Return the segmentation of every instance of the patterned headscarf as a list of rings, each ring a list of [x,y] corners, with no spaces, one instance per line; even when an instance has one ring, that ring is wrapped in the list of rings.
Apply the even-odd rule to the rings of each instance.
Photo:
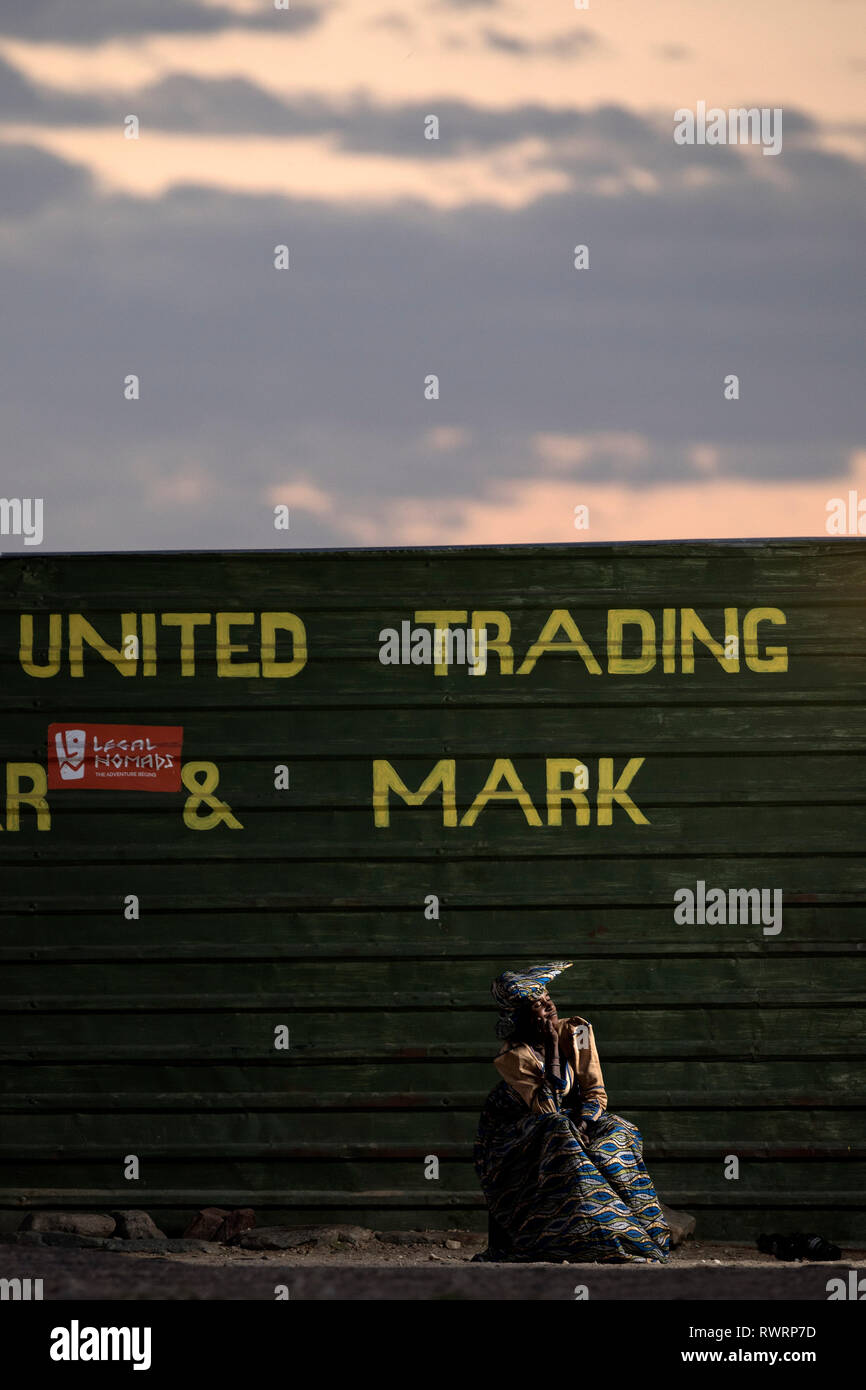
[[[512,1036],[516,1025],[516,1014],[521,1005],[540,996],[549,982],[571,966],[571,962],[555,961],[516,971],[506,971],[492,982],[491,993],[500,1010],[500,1016],[496,1029],[497,1036],[503,1040]]]

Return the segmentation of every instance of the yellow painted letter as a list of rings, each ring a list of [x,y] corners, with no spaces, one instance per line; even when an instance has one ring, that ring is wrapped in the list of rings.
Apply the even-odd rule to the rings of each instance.
[[[585,793],[577,789],[562,787],[562,775],[567,774],[575,781],[575,768],[581,765],[579,759],[573,758],[546,759],[547,805],[548,816],[547,820],[548,826],[562,826],[562,800],[570,800],[576,806],[576,825],[585,826],[590,823],[590,806]]]
[[[450,624],[464,624],[467,619],[467,610],[419,610],[414,613],[414,622],[419,623],[432,623],[434,627],[434,641],[437,634],[441,634],[439,641],[440,645],[437,651],[437,655],[446,650],[446,644],[445,640]],[[434,665],[434,676],[444,676],[448,674],[448,663],[447,659]]]
[[[602,670],[567,609],[558,609],[552,611],[537,640],[530,648],[516,675],[523,676],[532,671],[540,655],[546,652],[576,652],[582,657],[590,673],[596,675],[602,674]],[[568,635],[564,642],[557,642],[552,639],[561,628]]]
[[[682,608],[681,613],[681,669],[683,673],[694,673],[694,641],[695,637],[712,652],[726,672],[739,672],[739,657],[726,657],[724,639],[720,642],[713,638],[707,627],[692,608]],[[724,611],[725,617],[725,634],[736,634],[738,630],[738,612],[736,608],[726,607]]]
[[[112,663],[123,676],[135,676],[137,669],[137,659],[127,658],[123,653],[122,647],[117,649],[110,646],[80,613],[70,613],[68,618],[69,630],[70,676],[79,678],[84,676],[83,655],[83,647],[86,642],[106,660]],[[129,633],[137,633],[137,615],[134,611],[121,614],[121,643]]]
[[[273,678],[290,677],[295,675],[305,666],[307,659],[307,643],[305,626],[299,617],[289,612],[262,612],[261,617],[261,673],[263,677]],[[276,661],[275,656],[275,635],[277,631],[286,631],[292,633],[292,659],[288,661]]]
[[[743,625],[743,641],[746,663],[749,669],[757,671],[788,671],[788,656],[786,647],[767,647],[765,657],[758,656],[757,631],[758,624],[764,621],[779,625],[786,625],[786,616],[779,608],[763,607],[749,610],[744,616]]]
[[[634,757],[629,760],[616,783],[613,783],[614,763],[613,758],[599,758],[599,783],[597,797],[597,825],[612,825],[612,807],[614,800],[625,809],[633,822],[639,824],[650,824],[648,820],[634,803],[625,789],[645,761],[645,757]]]
[[[477,610],[472,612],[471,626],[476,634],[476,644],[488,626],[495,626],[497,631],[497,639],[486,638],[486,648],[488,655],[494,651],[499,654],[500,674],[513,675],[513,650],[510,643],[511,631],[510,617],[504,612],[497,610]]]
[[[457,825],[456,797],[456,765],[454,759],[444,759],[439,761],[425,779],[417,792],[411,792],[387,760],[376,759],[373,763],[373,791],[374,823],[376,827],[388,827],[390,823],[390,803],[389,794],[392,790],[411,806],[421,805],[438,786],[442,786],[443,814],[443,825],[453,827]]]
[[[232,663],[231,658],[233,653],[247,653],[249,649],[247,644],[231,644],[231,627],[238,625],[251,625],[255,620],[255,614],[251,612],[216,612],[217,669],[218,677],[239,677],[248,679],[258,677],[259,673],[259,663]]]
[[[639,609],[611,609],[608,613],[607,633],[608,663],[608,674],[642,674],[652,670],[656,662],[655,639],[655,623],[650,613]],[[640,627],[642,636],[641,653],[638,657],[622,657],[623,631],[624,625],[636,625]]]
[[[51,677],[59,673],[61,661],[62,625],[62,614],[52,612],[49,617],[49,639],[48,660],[45,665],[39,665],[34,660],[34,628],[32,614],[22,614],[20,618],[20,639],[19,658],[22,669],[31,677],[42,678]]]
[[[206,612],[166,612],[161,615],[161,625],[168,627],[178,626],[181,631],[181,677],[191,677],[195,675],[195,627],[209,625],[211,621],[211,614]]]
[[[461,827],[474,825],[480,812],[489,801],[516,800],[523,810],[529,826],[542,826],[542,821],[531,800],[528,793],[523,786],[510,759],[496,759],[485,784],[460,822]],[[498,790],[499,784],[504,781],[507,785],[506,789]]]
[[[6,771],[6,791],[7,831],[20,831],[20,805],[28,805],[36,811],[37,819],[37,831],[48,831],[51,827],[50,809],[46,798],[47,786],[47,778],[45,770],[41,765],[32,763],[8,763]],[[26,777],[32,784],[29,790],[21,791],[21,782]]]

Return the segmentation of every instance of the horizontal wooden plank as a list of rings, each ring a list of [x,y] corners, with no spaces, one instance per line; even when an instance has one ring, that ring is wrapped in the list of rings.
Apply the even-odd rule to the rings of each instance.
[[[784,902],[783,931],[776,937],[765,937],[750,921],[701,925],[699,938],[674,921],[674,902],[622,907],[581,902],[571,906],[534,908],[529,922],[522,908],[501,908],[495,911],[441,903],[439,920],[427,920],[420,902],[410,911],[382,906],[378,911],[328,909],[298,911],[264,908],[254,911],[222,912],[218,909],[153,912],[144,904],[141,932],[131,936],[128,925],[119,931],[117,903],[79,910],[75,904],[52,911],[0,912],[0,960],[231,960],[328,958],[336,960],[362,957],[488,959],[495,963],[513,951],[523,956],[529,943],[539,958],[556,959],[567,940],[569,958],[589,960],[599,957],[721,953],[760,954],[771,944],[774,954],[837,954],[863,941],[863,904],[807,901],[789,897]]]
[[[145,1011],[208,1009],[224,1002],[236,1009],[279,1010],[283,1019],[313,998],[330,1007],[365,1010],[388,1007],[474,1008],[489,995],[490,969],[488,962],[465,961],[457,981],[449,961],[346,961],[337,972],[329,962],[308,961],[236,963],[229,973],[218,963],[159,962],[68,964],[16,962],[7,964],[0,1001],[1,1010],[91,1010],[101,1012],[122,1009]],[[646,960],[597,961],[586,994],[596,1006],[635,1004],[766,1003],[854,1004],[866,1000],[866,951],[842,957],[721,957],[669,958],[655,968]],[[562,989],[563,1009],[574,985]]]
[[[174,1112],[247,1113],[333,1111],[427,1111],[443,1108],[473,1112],[479,1111],[486,1092],[484,1087],[442,1090],[418,1085],[413,1077],[410,1089],[400,1089],[399,1079],[384,1078],[388,1089],[349,1090],[299,1089],[290,1084],[282,1091],[226,1091],[176,1090],[148,1091],[126,1086],[121,1090],[80,1091],[69,1089],[79,1083],[75,1074],[69,1074],[66,1091],[15,1093],[7,1090],[0,1098],[0,1114],[60,1116],[73,1111],[77,1116],[110,1113]],[[796,1108],[818,1112],[838,1107],[838,1100],[810,1088],[780,1092],[762,1088],[753,1078],[745,1076],[741,1090],[719,1088],[712,1101],[730,1111],[762,1105],[777,1110]],[[643,1111],[700,1109],[706,1105],[706,1093],[695,1089],[638,1089],[621,1084],[615,1090],[617,1106],[628,1109],[640,1107]],[[863,1083],[846,1100],[846,1104],[866,1106]]]
[[[163,939],[162,944],[70,943],[48,946],[25,944],[0,947],[0,961],[88,964],[182,961],[188,962],[279,961],[331,960],[335,963],[364,960],[452,960],[489,958],[498,962],[512,944],[500,942],[484,953],[470,939],[432,941],[420,935],[411,943],[335,941],[317,947],[316,942],[290,943],[255,941],[248,943],[181,942],[174,945]],[[656,937],[622,943],[585,941],[568,952],[574,961],[645,958],[659,960],[678,957],[760,956],[768,947],[764,938],[756,939],[754,928],[742,922],[726,943],[713,938],[701,943],[680,936],[678,941],[665,940],[663,931]],[[773,956],[851,956],[862,948],[854,933],[821,939],[812,937],[796,939],[788,927],[786,938],[772,941]],[[537,946],[536,954],[556,958],[562,939]],[[82,924],[69,917],[62,919],[68,935]]]
[[[143,694],[132,704],[90,705],[83,689],[25,717],[19,714],[20,739],[6,735],[6,758],[45,762],[48,723],[92,718],[97,722],[178,724],[185,728],[183,760],[211,759],[229,772],[238,762],[258,761],[263,779],[276,763],[298,761],[298,773],[310,787],[316,774],[336,773],[336,785],[344,785],[352,772],[362,779],[362,799],[368,799],[374,758],[407,764],[403,777],[427,772],[442,758],[481,760],[486,775],[494,758],[510,758],[525,776],[543,779],[545,758],[584,760],[600,757],[704,757],[713,762],[705,773],[709,785],[736,786],[751,757],[777,758],[781,755],[862,755],[866,749],[866,713],[857,687],[852,704],[824,698],[807,701],[796,691],[790,700],[689,702],[682,691],[677,701],[660,704],[641,691],[633,706],[599,700],[581,707],[578,722],[571,692],[556,704],[537,705],[531,692],[518,702],[492,701],[483,707],[429,703],[423,708],[405,704],[359,709],[356,698],[345,708],[260,708],[257,692],[236,691],[232,709],[160,703],[157,691]],[[803,777],[800,796],[819,792]],[[477,784],[478,766],[465,770]],[[479,786],[471,785],[470,800]]]
[[[160,1067],[106,1061],[100,1065],[0,1065],[0,1111],[35,1113],[58,1111],[89,1112],[127,1110],[291,1110],[311,1107],[369,1109],[399,1106],[409,1109],[440,1106],[479,1107],[493,1080],[489,1059],[400,1058],[373,1065],[360,1055],[348,1062],[289,1055],[284,1058],[232,1066]],[[710,1095],[714,1105],[736,1109],[760,1104],[773,1108],[835,1106],[842,1095],[847,1106],[866,1103],[866,1055],[844,1061],[813,1060],[805,1073],[802,1060],[742,1059],[733,1078],[729,1061],[658,1059],[651,1062],[611,1060],[603,1064],[607,1088],[618,1104],[652,1109],[700,1107]]]
[[[858,538],[601,543],[369,549],[349,551],[298,550],[144,553],[4,556],[0,568],[0,597],[12,609],[28,601],[44,607],[50,598],[94,597],[109,591],[119,606],[149,593],[164,607],[181,601],[207,607],[216,594],[224,604],[256,594],[268,606],[282,607],[290,596],[337,603],[398,592],[408,604],[455,603],[459,593],[482,593],[487,604],[495,594],[532,600],[549,590],[562,592],[564,601],[575,593],[658,593],[661,601],[674,602],[683,591],[717,599],[719,592],[737,586],[748,593],[758,585],[776,594],[857,594],[866,588],[866,548]]]
[[[325,1142],[348,1146],[366,1144],[384,1148],[412,1146],[419,1154],[441,1153],[437,1145],[473,1145],[480,1110],[473,1096],[469,1104],[410,1109],[387,1105],[379,1110],[344,1109],[309,1106],[305,1111],[206,1113],[184,1112],[156,1113],[16,1115],[14,1126],[6,1126],[0,1141],[0,1153],[4,1158],[106,1160],[119,1162],[125,1153],[135,1153],[149,1162],[194,1161],[200,1165],[258,1158],[290,1159],[300,1145]],[[613,1095],[610,1109],[637,1124],[650,1151],[675,1157],[696,1144],[705,1146],[700,1153],[722,1156],[742,1145],[760,1146],[767,1155],[779,1150],[815,1153],[816,1145],[853,1146],[852,1158],[859,1155],[864,1145],[863,1107],[821,1108],[819,1134],[802,1107],[768,1108],[758,1098],[753,1109],[730,1110],[707,1103],[705,1107],[688,1109],[649,1109],[639,1105],[623,1106]]]
[[[17,945],[0,947],[0,962],[92,964],[181,961],[201,963],[245,961],[284,961],[329,960],[335,963],[364,960],[455,960],[484,958],[475,943],[469,940],[432,942],[419,937],[414,943],[333,943],[317,948],[314,943],[251,942],[247,947],[236,942],[223,945],[210,942],[169,944],[67,944],[52,946]],[[759,956],[767,949],[764,939],[742,939],[749,927],[741,923],[738,936],[732,932],[730,942],[653,939],[622,944],[585,942],[568,952],[574,961],[648,958],[660,961],[666,958],[706,956],[711,959],[728,955]],[[793,940],[790,930],[786,939],[772,943],[774,956],[803,957],[826,956],[847,957],[862,949],[853,934],[820,940],[813,938]],[[554,959],[561,948],[561,940],[539,946],[536,954]],[[485,953],[488,959],[499,961],[509,948],[506,942]],[[76,928],[75,918],[64,920],[68,932]]]
[[[236,1185],[207,1188],[185,1186],[178,1189],[151,1188],[140,1182],[134,1186],[150,1210],[183,1206],[193,1210],[206,1205],[233,1207],[255,1205],[250,1198],[259,1196],[259,1217],[278,1210],[334,1212],[338,1208],[351,1206],[367,1215],[360,1224],[370,1224],[370,1216],[390,1207],[422,1211],[483,1207],[482,1195],[470,1189],[447,1193],[439,1184],[429,1183],[429,1189],[419,1185],[407,1191],[348,1191],[324,1192],[289,1188],[256,1194],[246,1187]],[[760,1213],[766,1209],[800,1212],[835,1210],[841,1214],[850,1212],[852,1217],[866,1215],[858,1192],[841,1190],[829,1195],[823,1206],[809,1189],[802,1191],[747,1193],[681,1189],[664,1193],[664,1200],[679,1207],[713,1208],[721,1206]],[[123,1208],[129,1204],[130,1184],[105,1186],[96,1191],[68,1186],[43,1189],[0,1189],[0,1205],[21,1211],[31,1208],[80,1209],[83,1204],[102,1209]],[[866,1223],[862,1219],[848,1229],[866,1231]]]
[[[216,944],[208,942],[169,944],[68,944],[48,946],[21,945],[0,947],[0,961],[17,962],[119,963],[180,961],[195,962],[330,960],[334,962],[383,959],[430,960],[445,958],[451,960],[487,958],[498,961],[509,948],[506,942],[483,954],[474,942],[466,939],[435,942],[421,938],[410,944],[335,942],[317,948],[314,942],[301,944],[266,942]],[[740,924],[738,936],[733,931],[727,943],[712,939],[706,943],[687,940],[672,941],[656,938],[617,945],[610,942],[583,942],[569,952],[573,960],[685,957],[705,956],[711,958],[733,954],[758,956],[767,948],[763,940],[743,939],[749,924]],[[774,956],[849,956],[860,948],[854,934],[824,939],[811,938],[792,940],[790,930],[786,939],[772,943]],[[539,947],[537,953],[554,958],[562,944],[556,941]],[[68,932],[76,926],[75,918],[62,919]]]
[[[604,858],[617,854],[675,856],[687,840],[692,856],[735,855],[746,842],[760,846],[762,858],[788,853],[844,859],[853,853],[849,838],[851,808],[843,805],[742,805],[732,814],[728,806],[657,807],[643,801],[640,786],[633,782],[629,792],[648,823],[637,825],[623,809],[615,808],[611,825],[575,825],[575,809],[563,808],[562,825],[528,824],[524,810],[514,803],[488,806],[473,826],[444,826],[441,800],[429,807],[392,806],[390,826],[374,826],[372,804],[364,811],[244,810],[241,829],[218,834],[197,832],[182,823],[180,796],[176,812],[150,811],[119,813],[110,809],[66,810],[60,802],[52,810],[51,831],[3,837],[9,863],[47,863],[73,856],[77,863],[99,865],[114,857],[110,848],[115,836],[125,840],[125,865],[193,859],[200,861],[240,856],[247,862],[280,858],[286,873],[318,853],[343,861],[429,860],[433,856],[447,856],[453,865],[482,856],[494,859],[502,853],[502,837],[507,834],[509,858]],[[755,867],[743,887],[779,885],[755,878]],[[231,806],[230,784],[219,788]],[[122,827],[125,820],[131,829],[127,838]]]
[[[679,855],[633,854],[625,868],[621,854],[598,857],[552,857],[452,860],[429,851],[427,858],[347,862],[307,859],[301,872],[282,861],[231,858],[194,862],[125,862],[119,856],[83,877],[74,858],[61,863],[18,864],[7,857],[3,864],[3,902],[7,913],[54,911],[61,907],[83,913],[117,907],[119,931],[130,932],[120,913],[127,894],[138,895],[143,918],[164,911],[194,911],[209,906],[223,910],[407,910],[419,915],[428,892],[436,892],[445,911],[456,906],[494,911],[520,907],[527,915],[527,955],[533,948],[532,913],[547,907],[671,905],[675,891],[699,880],[728,887],[764,884],[812,904],[866,903],[866,858],[858,851],[845,856],[809,856],[792,846],[786,854],[765,855],[757,845],[753,854],[690,854],[681,847]]]
[[[10,1090],[0,1095],[0,1114],[97,1114],[105,1111],[139,1113],[143,1111],[186,1112],[190,1110],[228,1113],[279,1111],[285,1113],[310,1110],[375,1111],[389,1110],[426,1111],[440,1107],[474,1111],[480,1108],[485,1095],[485,1088],[440,1090],[418,1085],[413,1077],[412,1089],[400,1089],[397,1079],[383,1078],[389,1086],[381,1090],[299,1090],[291,1086],[279,1091],[225,1091],[177,1090],[147,1091],[125,1085],[123,1090],[73,1091],[79,1079],[71,1072],[64,1091],[16,1093]],[[712,1101],[730,1110],[754,1108],[758,1104],[777,1109],[796,1107],[816,1111],[832,1108],[839,1102],[810,1088],[793,1091],[762,1090],[750,1077],[744,1077],[744,1090],[718,1089]],[[695,1089],[636,1089],[621,1085],[616,1093],[618,1106],[648,1110],[701,1108],[706,1102],[706,1093]],[[859,1089],[846,1098],[846,1104],[866,1104],[862,1081]]]
[[[856,1209],[866,1209],[866,1163],[860,1158],[837,1160],[828,1157],[780,1162],[777,1158],[751,1155],[742,1164],[737,1181],[724,1178],[725,1163],[718,1159],[694,1158],[676,1161],[660,1158],[653,1160],[651,1175],[662,1196],[673,1188],[688,1189],[707,1200],[727,1198],[729,1190],[737,1191],[739,1201],[745,1203],[752,1196],[789,1198],[792,1191],[809,1192],[812,1203],[843,1192],[859,1194],[854,1204]],[[330,1192],[385,1193],[413,1193],[423,1183],[424,1156],[417,1150],[390,1157],[361,1152],[340,1161],[328,1150],[310,1150],[289,1164],[281,1165],[279,1180],[294,1191],[315,1192],[319,1179]],[[462,1192],[470,1196],[474,1190],[474,1175],[471,1154],[440,1159],[440,1176],[429,1187],[451,1195]],[[274,1181],[273,1165],[260,1164],[264,1184],[258,1199],[272,1201]],[[74,1184],[85,1170],[71,1162],[65,1170]],[[209,1188],[221,1180],[210,1165],[207,1176]],[[188,1185],[190,1175],[178,1172],[181,1187]],[[162,1167],[154,1180],[148,1180],[148,1190],[164,1176]],[[101,1181],[111,1183],[110,1174],[104,1173]],[[7,1170],[0,1167],[0,1182]]]
[[[440,1163],[439,1179],[429,1184],[423,1181],[424,1159],[423,1146],[404,1158],[385,1162],[361,1158],[337,1162],[326,1154],[315,1167],[313,1155],[297,1161],[273,1160],[240,1165],[235,1163],[190,1165],[147,1161],[139,1180],[120,1189],[112,1205],[128,1207],[131,1187],[147,1198],[147,1206],[160,1204],[162,1200],[204,1205],[208,1192],[230,1189],[245,1191],[248,1197],[241,1204],[257,1208],[278,1204],[294,1205],[344,1197],[353,1191],[364,1202],[413,1201],[420,1192],[434,1203],[459,1195],[474,1202],[483,1199],[475,1186],[470,1157]],[[725,1161],[694,1158],[676,1162],[657,1157],[651,1160],[651,1171],[664,1201],[674,1187],[691,1190],[694,1200],[709,1205],[747,1205],[756,1200],[781,1205],[849,1202],[853,1211],[866,1211],[861,1182],[863,1163],[821,1159],[781,1163],[772,1157],[743,1162],[737,1182],[724,1179]],[[91,1166],[72,1162],[33,1165],[39,1182],[20,1185],[16,1166],[4,1162],[0,1168],[0,1205],[8,1205],[16,1189],[32,1201],[42,1193],[45,1206],[77,1200],[93,1207],[92,1197],[117,1186],[117,1165],[95,1164]],[[307,1182],[319,1172],[328,1177],[328,1191],[319,1192]],[[15,1187],[4,1185],[11,1175]],[[785,1182],[792,1175],[797,1184]]]
[[[4,1061],[54,1063],[115,1062],[264,1063],[280,1065],[272,1050],[274,1024],[285,1020],[284,1012],[236,1012],[228,1005],[222,1010],[150,1014],[57,1012],[41,1016],[12,1013],[0,1015],[0,1057]],[[771,1001],[757,1013],[749,1000],[727,1007],[706,1006],[678,1008],[668,1002],[656,1006],[591,1008],[588,994],[583,1001],[571,995],[562,1013],[581,1012],[592,1020],[605,1066],[609,1060],[728,1059],[740,1064],[749,1059],[801,1059],[803,1050],[803,1015],[800,1006]],[[462,1010],[418,1010],[416,1006],[344,1013],[313,1008],[308,1000],[288,1018],[291,1047],[281,1058],[305,1061],[356,1059],[372,1062],[397,1058],[466,1058],[487,1066],[500,1046],[493,1033],[496,1016],[493,1006]],[[824,1007],[810,1012],[809,1031],[820,1038],[823,1059],[861,1058],[866,1050],[866,1009]]]
[[[180,724],[208,746],[200,756],[214,755],[216,731],[251,706],[267,718],[268,726],[304,715],[349,718],[353,711],[375,712],[381,716],[412,714],[424,723],[448,712],[454,723],[472,714],[494,714],[496,719],[531,708],[546,720],[578,709],[588,719],[616,719],[621,726],[650,706],[673,717],[677,710],[692,712],[694,722],[705,716],[709,725],[718,711],[740,717],[742,731],[740,750],[784,750],[792,741],[775,715],[815,708],[820,720],[805,730],[804,751],[839,751],[848,746],[833,736],[833,713],[851,711],[854,719],[863,694],[859,677],[865,657],[821,658],[777,685],[720,685],[717,679],[694,680],[687,689],[659,685],[577,686],[564,663],[558,678],[539,677],[532,690],[504,676],[498,684],[475,683],[471,698],[456,685],[442,693],[427,684],[429,669],[400,687],[370,679],[361,683],[345,680],[343,673],[316,668],[316,675],[290,697],[282,688],[287,683],[230,680],[194,691],[189,681],[176,687],[169,681],[154,683],[152,693],[146,683],[105,686],[101,693],[97,675],[85,686],[48,694],[42,682],[38,691],[0,683],[0,711],[4,717],[29,720],[29,731],[23,743],[8,744],[8,757],[44,760],[44,734],[49,723],[88,719],[92,722]],[[247,735],[251,756],[267,757],[274,744],[252,726]],[[719,739],[708,745],[710,753],[720,746],[738,752],[736,741],[723,729]],[[755,721],[762,710],[767,715],[769,738]],[[231,750],[217,740],[220,760],[231,760]],[[673,750],[660,727],[661,747]],[[863,725],[857,720],[853,727],[859,737]]]
[[[653,543],[628,554],[626,542],[610,544],[604,556],[600,547],[535,547],[469,546],[461,556],[454,548],[414,548],[375,557],[367,550],[268,552],[193,552],[81,555],[5,554],[0,569],[0,614],[72,610],[94,614],[140,607],[152,611],[283,610],[288,607],[325,615],[349,611],[392,614],[403,609],[506,608],[510,612],[549,612],[551,608],[579,604],[581,608],[689,606],[699,595],[702,606],[720,611],[726,604],[746,608],[768,601],[761,596],[771,591],[774,604],[854,606],[864,570],[863,541],[833,540],[825,551],[818,539],[802,541],[797,552],[775,549],[737,555],[730,540],[690,554],[687,542]]]

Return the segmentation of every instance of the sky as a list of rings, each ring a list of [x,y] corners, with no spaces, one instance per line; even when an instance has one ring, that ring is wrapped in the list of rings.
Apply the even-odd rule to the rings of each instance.
[[[436,545],[825,535],[830,500],[866,497],[863,287],[866,31],[861,0],[588,0],[329,0],[140,0],[4,0],[0,9],[1,497],[43,498],[44,548],[50,551]],[[676,113],[699,106],[781,111],[782,148],[773,156],[756,144],[676,144]],[[27,550],[22,536],[0,535],[2,551]],[[288,269],[274,265],[279,246],[288,247]]]

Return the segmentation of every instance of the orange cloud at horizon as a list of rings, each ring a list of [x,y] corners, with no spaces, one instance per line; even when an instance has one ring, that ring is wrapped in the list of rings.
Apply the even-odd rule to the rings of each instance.
[[[448,211],[482,200],[509,210],[519,210],[542,195],[566,191],[570,182],[567,175],[544,164],[546,149],[543,141],[528,137],[496,149],[495,154],[477,153],[438,160],[435,180],[422,160],[342,150],[332,136],[285,137],[180,135],[156,130],[137,140],[124,139],[119,125],[116,129],[9,124],[0,130],[0,144],[28,144],[70,161],[85,164],[105,193],[123,192],[142,197],[160,198],[173,186],[185,184],[217,188],[239,194],[269,194],[359,204],[411,199]]]
[[[357,514],[341,517],[341,524],[357,544],[459,545],[642,540],[668,540],[797,537],[827,538],[828,503],[835,497],[847,502],[850,490],[866,500],[866,453],[865,449],[852,456],[851,474],[801,482],[756,482],[740,479],[712,480],[637,488],[619,484],[585,484],[575,481],[529,479],[500,484],[485,499],[435,498],[401,499],[381,508],[376,517]],[[574,529],[575,506],[589,507],[589,529]]]

